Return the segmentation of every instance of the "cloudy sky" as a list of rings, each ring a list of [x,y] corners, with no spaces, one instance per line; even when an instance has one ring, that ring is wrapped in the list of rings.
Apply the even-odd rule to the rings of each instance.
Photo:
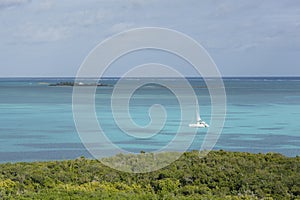
[[[131,28],[154,26],[169,28],[182,32],[190,36],[203,45],[215,62],[223,76],[300,76],[300,1],[296,0],[277,1],[273,0],[254,0],[248,1],[222,0],[134,0],[5,0],[0,0],[0,77],[15,76],[75,76],[78,69],[83,60],[87,55],[99,42],[112,35]],[[110,75],[115,75],[113,70]]]

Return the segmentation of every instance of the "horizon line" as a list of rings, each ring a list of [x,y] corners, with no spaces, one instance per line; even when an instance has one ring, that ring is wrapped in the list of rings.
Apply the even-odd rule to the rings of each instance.
[[[228,75],[230,76],[225,75],[227,76],[216,77],[204,77],[206,78],[300,78],[300,75],[286,75],[282,76],[276,75]],[[67,76],[0,76],[0,78],[84,78],[99,79],[99,77],[85,77]],[[137,76],[133,76],[131,77],[125,77],[128,78],[181,78],[179,77],[166,76],[164,77],[155,77]],[[104,76],[100,78],[121,78],[124,76]],[[201,76],[200,76],[183,76],[186,78],[205,78]]]

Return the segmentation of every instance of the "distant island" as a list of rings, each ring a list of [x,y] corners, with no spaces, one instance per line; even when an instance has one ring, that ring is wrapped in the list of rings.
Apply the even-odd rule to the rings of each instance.
[[[89,83],[77,82],[79,83],[75,82],[67,81],[65,82],[61,82],[49,84],[48,86],[94,86],[111,87],[114,85],[99,83]]]

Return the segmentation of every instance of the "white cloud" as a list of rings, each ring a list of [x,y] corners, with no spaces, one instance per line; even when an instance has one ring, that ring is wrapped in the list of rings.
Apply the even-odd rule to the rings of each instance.
[[[39,3],[39,7],[40,11],[43,11],[48,10],[52,8],[53,8],[54,4],[54,1],[52,0],[40,0]]]
[[[268,0],[262,1],[209,0],[205,1],[191,0],[187,1],[175,0],[171,2],[167,0],[160,1],[156,0],[79,0],[65,1],[43,0],[0,0],[0,45],[3,57],[9,57],[5,49],[11,48],[15,52],[18,45],[10,44],[27,44],[21,47],[30,49],[35,48],[40,48],[51,53],[42,43],[48,43],[56,47],[63,52],[71,46],[78,49],[77,57],[83,56],[94,45],[106,37],[124,30],[141,26],[158,26],[170,28],[183,32],[194,38],[217,57],[226,65],[233,65],[229,57],[238,54],[245,57],[253,55],[257,52],[276,52],[280,49],[284,53],[290,52],[297,54],[300,49],[300,1],[291,0],[279,1]],[[290,63],[297,64],[299,59],[295,57]],[[273,63],[279,62],[283,58],[275,57]],[[250,65],[255,58],[248,60]]]
[[[63,23],[67,24],[68,26],[77,27],[86,27],[101,24],[113,18],[114,14],[112,12],[101,9],[96,10],[94,9],[90,10],[81,10],[70,13],[67,13],[63,18]]]
[[[124,31],[128,29],[133,27],[134,25],[133,23],[127,22],[121,22],[123,23],[118,23],[113,25],[110,29],[111,34],[120,33],[118,32]]]
[[[0,0],[0,9],[3,8],[13,7],[18,6],[31,2],[30,0]]]
[[[31,24],[29,23],[22,26],[19,31],[17,31],[14,35],[17,40],[24,43],[37,43],[52,42],[62,40],[68,38],[70,35],[70,31],[67,27],[59,26],[44,26],[35,24]]]

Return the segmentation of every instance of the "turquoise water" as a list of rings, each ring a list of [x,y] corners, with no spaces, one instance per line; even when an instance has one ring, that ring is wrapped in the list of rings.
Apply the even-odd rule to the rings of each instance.
[[[0,78],[0,162],[30,161],[37,160],[71,159],[81,156],[91,157],[84,147],[76,131],[72,113],[72,87],[49,87],[48,84],[63,81],[72,81],[72,78]],[[289,156],[300,155],[300,78],[283,78],[224,78],[227,96],[227,112],[226,121],[221,135],[214,149],[221,149],[232,151],[263,152],[277,152]],[[96,109],[99,122],[112,141],[120,147],[133,152],[158,150],[172,139],[177,130],[180,117],[180,109],[175,96],[165,88],[157,86],[143,87],[136,91],[130,102],[130,112],[134,121],[138,124],[143,126],[149,124],[148,109],[153,104],[159,104],[163,105],[168,115],[165,128],[157,137],[148,140],[142,139],[133,139],[121,133],[113,120],[110,107],[110,98],[114,87],[98,87],[96,95]],[[211,115],[211,107],[209,94],[202,79],[191,78],[189,80],[198,96],[202,118],[209,123]],[[190,149],[199,149],[205,130],[201,128]],[[115,84],[118,79],[108,78],[100,81],[109,84]]]

